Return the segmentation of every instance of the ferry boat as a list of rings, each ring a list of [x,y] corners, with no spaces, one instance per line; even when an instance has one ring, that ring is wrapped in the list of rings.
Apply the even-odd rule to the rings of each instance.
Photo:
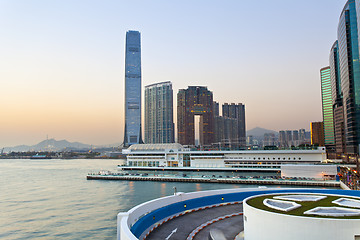
[[[37,154],[32,156],[31,155],[30,159],[37,160],[47,159],[51,159],[51,156],[47,155],[43,155]]]

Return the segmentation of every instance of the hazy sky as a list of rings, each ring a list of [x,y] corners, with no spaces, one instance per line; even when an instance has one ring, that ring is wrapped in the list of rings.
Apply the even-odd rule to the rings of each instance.
[[[169,80],[173,82],[175,103],[178,89],[193,85],[207,86],[213,92],[215,100],[221,103],[240,102],[246,104],[246,122],[248,131],[257,126],[275,130],[309,128],[310,121],[322,121],[319,69],[327,65],[330,48],[336,39],[338,19],[346,0],[304,0],[300,1],[278,0],[259,0],[255,1],[233,0],[184,0],[180,1],[158,0],[126,0],[0,0],[0,111],[0,147],[22,144],[34,144],[46,138],[47,133],[51,138],[79,141],[90,144],[107,144],[122,142],[123,138],[125,34],[127,30],[139,30],[142,35],[142,74],[143,85]]]

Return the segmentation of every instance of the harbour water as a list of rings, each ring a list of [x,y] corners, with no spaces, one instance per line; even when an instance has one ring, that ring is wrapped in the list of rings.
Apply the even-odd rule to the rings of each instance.
[[[187,192],[216,189],[254,187],[254,185],[217,184],[211,183],[151,182],[86,180],[86,174],[104,169],[117,172],[117,165],[124,164],[122,160],[75,159],[69,160],[52,159],[40,160],[17,159],[0,159],[0,211],[0,239],[114,239],[116,235],[116,217],[118,212],[126,211],[139,204],[152,199],[173,194],[173,187],[177,187],[177,191]]]

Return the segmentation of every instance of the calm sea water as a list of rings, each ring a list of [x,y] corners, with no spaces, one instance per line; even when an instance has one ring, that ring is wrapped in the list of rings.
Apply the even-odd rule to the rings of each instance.
[[[0,160],[0,239],[116,239],[116,217],[118,212],[125,211],[139,204],[152,199],[173,194],[173,187],[177,187],[177,191],[187,192],[216,189],[254,187],[250,185],[179,183],[116,181],[86,180],[86,176],[88,172],[98,171],[102,169],[117,172],[117,164],[123,164],[122,160],[87,160],[83,159],[67,160],[36,160],[13,159],[9,160]]]

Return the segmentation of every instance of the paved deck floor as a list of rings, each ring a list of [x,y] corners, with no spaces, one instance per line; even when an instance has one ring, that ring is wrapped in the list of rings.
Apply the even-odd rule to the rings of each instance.
[[[185,240],[192,231],[199,226],[204,223],[210,220],[226,215],[243,211],[242,204],[235,204],[233,205],[228,205],[224,206],[216,207],[209,209],[202,210],[195,212],[186,214],[182,216],[176,218],[165,223],[153,231],[146,239],[149,240],[157,240],[161,239],[172,240]],[[242,216],[237,216],[227,219],[221,220],[205,228],[197,234],[195,239],[208,239],[209,232],[212,228],[216,228],[223,232],[227,240],[228,239],[233,239],[237,234],[243,230],[243,220]],[[143,235],[138,239],[143,239]],[[176,229],[176,232],[173,231]]]
[[[219,221],[210,225],[202,230],[195,236],[194,240],[201,240],[208,239],[209,234],[211,230],[215,229],[219,230],[225,235],[226,239],[233,240],[239,232],[243,231],[244,227],[243,226],[243,216],[241,215]]]

